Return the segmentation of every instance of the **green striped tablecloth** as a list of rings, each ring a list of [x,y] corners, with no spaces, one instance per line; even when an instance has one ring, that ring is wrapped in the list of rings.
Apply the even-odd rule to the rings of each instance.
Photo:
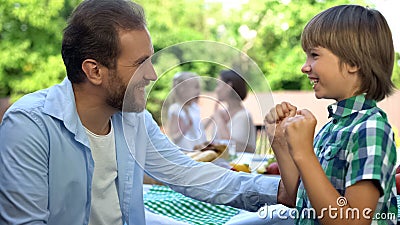
[[[230,218],[239,213],[239,209],[227,206],[219,205],[215,205],[198,201],[185,196],[172,190],[168,187],[164,186],[153,185],[150,189],[144,196],[144,203],[146,208],[154,213],[167,216],[179,221],[183,221],[190,224],[211,225],[221,225],[227,222]]]

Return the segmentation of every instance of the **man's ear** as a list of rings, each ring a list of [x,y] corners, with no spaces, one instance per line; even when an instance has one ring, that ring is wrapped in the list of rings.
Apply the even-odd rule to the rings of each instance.
[[[89,82],[90,82],[95,85],[99,85],[102,83],[103,77],[101,73],[100,64],[95,60],[91,59],[87,59],[83,61],[82,65],[82,69],[84,72]]]

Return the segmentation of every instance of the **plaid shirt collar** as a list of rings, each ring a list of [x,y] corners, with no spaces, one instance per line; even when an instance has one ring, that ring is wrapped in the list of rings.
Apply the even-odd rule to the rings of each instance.
[[[350,98],[339,101],[328,106],[328,110],[329,114],[328,118],[333,117],[334,119],[338,119],[346,117],[355,112],[368,109],[375,107],[376,107],[376,101],[374,100],[367,99],[365,98],[365,94],[361,94],[361,95],[354,96]]]

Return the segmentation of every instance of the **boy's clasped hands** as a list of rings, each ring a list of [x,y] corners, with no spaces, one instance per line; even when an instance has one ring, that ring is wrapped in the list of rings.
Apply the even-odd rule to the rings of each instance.
[[[314,155],[313,149],[313,145],[314,133],[317,121],[313,114],[308,109],[296,110],[298,108],[287,102],[282,102],[271,109],[265,117],[265,124],[267,129],[267,133],[271,143],[275,144],[286,145],[290,155],[294,161],[302,157],[307,158],[310,154]],[[279,148],[282,150],[286,148]]]

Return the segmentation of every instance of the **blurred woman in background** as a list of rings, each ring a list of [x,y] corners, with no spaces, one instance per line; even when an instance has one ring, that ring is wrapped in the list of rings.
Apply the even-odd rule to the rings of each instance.
[[[243,105],[243,101],[246,97],[248,92],[245,80],[233,70],[222,70],[220,74],[216,90],[217,97],[220,102],[226,103],[226,107],[222,107],[222,104],[217,104],[212,118],[215,124],[216,128],[215,134],[217,139],[230,140],[234,141],[236,145],[236,151],[241,152],[245,151],[248,152],[254,152],[256,147],[256,129],[253,123],[251,114],[247,111]],[[206,126],[210,124],[209,122]]]

